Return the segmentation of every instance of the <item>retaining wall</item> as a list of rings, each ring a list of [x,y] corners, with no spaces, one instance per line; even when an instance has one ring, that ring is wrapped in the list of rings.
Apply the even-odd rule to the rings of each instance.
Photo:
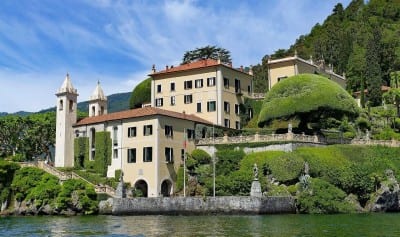
[[[167,198],[163,197],[155,198],[112,198],[100,204],[100,213],[104,214],[121,215],[135,215],[158,214],[174,215],[181,214],[193,215],[208,214],[267,214],[290,213],[296,213],[295,203],[293,197],[261,197],[261,198],[245,196],[241,197],[235,196],[225,197],[179,197]]]

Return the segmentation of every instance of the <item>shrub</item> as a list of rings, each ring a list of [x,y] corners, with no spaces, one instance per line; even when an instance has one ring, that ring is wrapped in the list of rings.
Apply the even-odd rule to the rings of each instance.
[[[302,192],[300,194],[298,197],[297,203],[300,213],[341,213],[348,212],[354,210],[352,206],[346,202],[345,203],[346,194],[345,192],[325,181],[317,178],[312,178],[311,180],[309,189]]]
[[[207,164],[211,163],[211,157],[208,153],[203,150],[199,149],[192,150],[191,157],[198,162],[198,164]]]
[[[148,78],[138,84],[133,90],[130,99],[129,104],[131,109],[137,108],[141,108],[143,103],[150,102],[151,102],[151,78]]]
[[[341,119],[343,115],[347,115],[351,117],[355,116],[359,113],[359,109],[353,98],[342,88],[334,82],[324,77],[312,74],[301,74],[286,79],[276,85],[267,93],[259,116],[258,123],[260,127],[270,123],[273,119],[288,119],[296,117],[300,118],[301,122],[300,127],[308,122],[317,122],[323,117],[331,117]]]
[[[235,171],[239,169],[241,160],[242,160],[245,155],[245,153],[241,149],[239,150],[218,150],[216,153],[217,160],[216,165],[216,171],[217,175],[225,175]]]

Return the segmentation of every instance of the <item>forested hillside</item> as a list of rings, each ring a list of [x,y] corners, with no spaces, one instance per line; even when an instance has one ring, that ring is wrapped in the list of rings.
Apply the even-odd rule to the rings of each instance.
[[[314,61],[320,60],[324,59],[326,64],[330,64],[334,67],[334,71],[340,74],[345,73],[348,80],[347,89],[351,92],[358,91],[363,87],[368,89],[370,100],[374,106],[381,103],[381,98],[380,85],[390,85],[390,73],[400,70],[400,1],[396,0],[372,0],[368,1],[358,0],[353,0],[346,8],[340,3],[335,6],[331,15],[321,24],[317,24],[312,28],[310,33],[305,35],[301,35],[289,49],[278,49],[270,58],[278,58],[286,56],[293,56],[296,49],[299,56],[306,59],[312,57]],[[267,55],[263,60],[262,65],[256,65],[255,72],[255,80],[264,77],[265,71],[265,67]]]

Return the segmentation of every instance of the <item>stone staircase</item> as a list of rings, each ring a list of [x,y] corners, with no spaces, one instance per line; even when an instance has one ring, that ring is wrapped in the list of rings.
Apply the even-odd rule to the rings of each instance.
[[[70,179],[79,179],[85,181],[85,182],[90,184],[95,188],[95,192],[99,194],[106,194],[112,197],[115,197],[115,189],[107,185],[97,185],[80,176],[74,172],[64,172],[59,170],[52,166],[51,166],[44,161],[37,161],[35,162],[22,162],[20,163],[21,167],[36,167],[45,171],[46,172],[51,174],[57,177],[61,181],[59,182],[63,182]]]

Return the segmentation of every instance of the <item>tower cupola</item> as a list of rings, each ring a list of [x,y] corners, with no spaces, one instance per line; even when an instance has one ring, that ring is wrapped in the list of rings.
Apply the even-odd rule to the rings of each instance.
[[[89,99],[89,117],[97,116],[105,114],[107,114],[107,97],[105,96],[100,84],[99,80],[97,84],[97,85]]]

